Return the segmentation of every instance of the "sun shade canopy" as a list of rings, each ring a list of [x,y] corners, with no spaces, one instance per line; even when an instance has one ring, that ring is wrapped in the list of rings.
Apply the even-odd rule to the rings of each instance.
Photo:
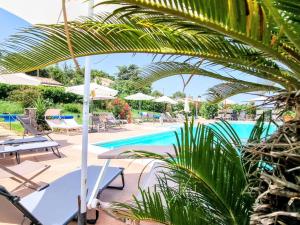
[[[127,100],[133,100],[146,101],[153,100],[154,98],[154,97],[141,93],[135,93],[137,94],[130,95],[124,98]]]
[[[227,105],[232,105],[237,103],[235,102],[234,101],[229,99],[228,99],[226,99],[222,101],[222,104]]]
[[[160,97],[154,100],[156,102],[165,103],[169,104],[173,104],[173,105],[177,104],[177,102],[169,97],[167,96],[164,96]]]
[[[114,99],[118,92],[118,91],[108,87],[94,83],[91,83],[90,86],[90,95],[91,99],[95,100],[99,100]],[[78,85],[76,86],[67,87],[65,91],[70,92],[79,95],[83,95],[84,93],[84,85]]]
[[[4,1],[0,1],[0,7],[9,12],[19,17],[32,24],[55,24],[63,21],[62,8],[62,1],[60,0],[12,0],[6,1],[2,0]],[[72,20],[77,19],[81,16],[86,16],[88,11],[88,1],[80,0],[70,0],[66,1],[66,5],[68,20]],[[113,7],[111,6],[106,6],[104,7],[98,7],[94,8],[95,13],[107,11],[107,12],[112,11]],[[102,1],[100,0],[94,0],[95,5],[96,4]]]

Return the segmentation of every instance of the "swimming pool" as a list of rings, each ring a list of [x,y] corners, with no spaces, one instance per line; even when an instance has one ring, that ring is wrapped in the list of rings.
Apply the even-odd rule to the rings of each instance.
[[[169,145],[176,144],[176,138],[174,133],[175,129],[171,131],[167,131],[153,134],[129,138],[106,142],[97,143],[96,145],[101,147],[110,149],[124,146],[135,145]],[[254,125],[254,123],[248,123],[230,122],[230,123],[239,136],[244,141],[248,139],[252,129]],[[276,129],[276,128],[275,124],[270,127],[270,132],[268,133],[273,133]],[[179,128],[177,128],[178,132]]]

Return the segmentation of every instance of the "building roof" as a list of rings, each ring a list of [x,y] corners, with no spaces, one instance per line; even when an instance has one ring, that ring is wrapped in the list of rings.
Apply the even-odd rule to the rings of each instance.
[[[26,85],[37,86],[41,85],[50,86],[62,86],[62,84],[55,80],[50,78],[46,78],[40,77],[30,76],[24,73],[16,73],[12,74],[6,74],[0,75],[0,83],[8,84],[9,85]]]
[[[34,77],[34,78],[39,80],[41,83],[41,85],[54,86],[61,86],[63,85],[59,82],[51,78],[38,77]]]
[[[99,80],[101,85],[108,87],[114,82],[114,81],[108,78],[105,78],[101,77],[103,78],[98,78],[98,80]]]

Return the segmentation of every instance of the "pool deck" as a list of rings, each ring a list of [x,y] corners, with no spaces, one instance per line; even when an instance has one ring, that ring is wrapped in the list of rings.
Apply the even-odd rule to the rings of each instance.
[[[43,151],[39,152],[25,154],[21,154],[21,161],[30,160],[40,162],[51,166],[49,169],[33,180],[39,182],[41,181],[49,183],[62,176],[67,173],[72,171],[80,166],[81,158],[81,148],[82,138],[81,134],[72,135],[68,136],[64,134],[51,134],[51,137],[61,145],[60,150],[63,158],[58,158],[50,152]],[[137,193],[138,178],[146,163],[145,160],[117,159],[111,161],[111,166],[124,167],[125,169],[125,178],[126,186],[121,192],[120,190],[106,189],[101,196],[101,200],[106,202],[117,201],[125,202],[131,199],[132,194]],[[161,125],[158,123],[145,123],[141,124],[128,124],[124,125],[120,128],[109,129],[108,131],[103,131],[99,133],[89,133],[89,143],[95,143],[103,141],[107,141],[159,132],[164,130],[168,131],[170,126],[176,126],[181,124],[169,123],[165,123]],[[22,220],[22,215],[18,211],[11,207],[6,207],[0,204],[0,224],[3,225],[20,224]],[[125,223],[123,223],[101,212],[97,225],[120,225]],[[88,165],[104,165],[104,159],[98,159],[97,156],[96,151],[93,150],[88,152]],[[1,179],[1,185],[5,186],[8,190],[12,190],[18,183],[10,179]],[[3,159],[0,155],[0,164],[8,166],[16,164],[15,158],[9,156]],[[26,188],[21,188],[13,193],[20,196],[25,196],[33,190]],[[69,224],[75,225],[77,223],[73,222]],[[3,128],[0,132],[4,133]],[[152,224],[150,223],[141,223],[144,224]],[[204,120],[199,121],[204,123]]]

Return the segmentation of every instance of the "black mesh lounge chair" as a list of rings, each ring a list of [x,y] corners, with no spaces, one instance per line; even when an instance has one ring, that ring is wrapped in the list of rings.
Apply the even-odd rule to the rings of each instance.
[[[26,116],[16,116],[17,120],[20,122],[24,129],[23,138],[25,135],[26,134],[31,134],[35,136],[46,136],[51,140],[53,139],[48,135],[53,132],[51,131],[41,131],[37,130],[37,128],[33,126],[33,125],[30,118]]]
[[[67,224],[76,217],[78,210],[78,197],[80,194],[80,168],[50,183],[48,187],[40,191],[33,192],[22,199],[9,193],[3,186],[0,186],[0,196],[13,205],[24,215],[24,217],[30,220],[32,225],[65,225]],[[99,189],[99,194],[106,188],[110,188],[109,184],[119,176],[122,178],[122,186],[118,187],[113,187],[111,188],[123,189],[124,183],[123,168],[109,167],[105,176],[105,178]],[[88,199],[89,199],[91,191],[95,185],[96,181],[102,167],[94,166],[90,166],[88,169]],[[98,214],[96,214],[96,219],[98,218]]]

